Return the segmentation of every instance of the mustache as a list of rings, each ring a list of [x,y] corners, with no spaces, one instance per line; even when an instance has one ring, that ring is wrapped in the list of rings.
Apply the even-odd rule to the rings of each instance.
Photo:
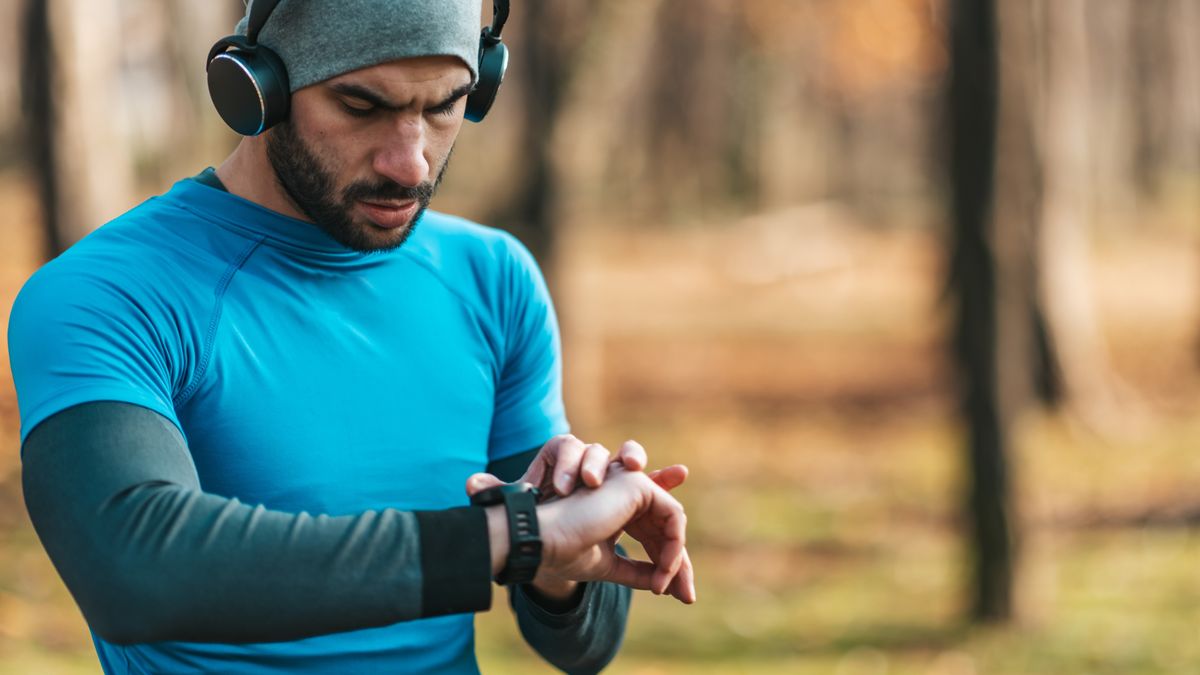
[[[417,200],[421,203],[428,203],[435,191],[435,185],[431,182],[425,182],[415,186],[405,186],[390,181],[375,183],[362,181],[354,183],[347,187],[343,192],[343,199],[345,203],[349,203],[362,200],[369,201]]]

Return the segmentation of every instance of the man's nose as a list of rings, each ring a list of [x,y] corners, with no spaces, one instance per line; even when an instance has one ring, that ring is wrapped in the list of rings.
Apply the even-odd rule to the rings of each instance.
[[[373,157],[373,168],[378,174],[406,187],[415,187],[429,179],[429,165],[424,153],[426,145],[421,123],[412,124],[405,121],[380,150]]]

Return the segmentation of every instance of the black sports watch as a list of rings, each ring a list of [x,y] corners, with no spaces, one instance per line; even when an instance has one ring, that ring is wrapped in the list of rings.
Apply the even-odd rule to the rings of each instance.
[[[471,505],[490,506],[503,503],[507,513],[510,547],[504,568],[495,578],[496,582],[503,585],[511,585],[527,583],[533,580],[542,557],[542,542],[540,536],[536,507],[540,491],[530,483],[520,482],[498,486],[480,491],[471,497]]]

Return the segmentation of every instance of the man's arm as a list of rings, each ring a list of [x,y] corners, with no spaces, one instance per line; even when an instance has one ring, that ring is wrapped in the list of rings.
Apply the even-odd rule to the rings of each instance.
[[[96,634],[117,643],[175,640],[237,642],[279,641],[382,625],[421,617],[486,609],[490,603],[490,577],[502,568],[509,547],[504,507],[471,507],[428,512],[372,511],[340,517],[271,511],[201,491],[189,451],[175,425],[153,411],[126,403],[98,402],[76,406],[50,416],[27,436],[23,448],[23,478],[27,507],[42,542]],[[662,593],[671,584],[682,587],[690,576],[684,548],[686,521],[681,505],[643,473],[611,473],[604,485],[537,508],[545,545],[542,572],[559,579],[609,581]],[[651,563],[615,558],[606,542],[624,528],[640,540],[651,555]]]
[[[23,481],[27,508],[44,546],[91,626],[102,638],[120,643],[172,640],[239,642],[277,641],[382,625],[429,616],[484,610],[490,606],[492,561],[485,510],[476,507],[433,512],[374,511],[339,517],[273,511],[202,492],[190,454],[176,426],[155,412],[131,404],[100,402],[76,406],[52,416],[30,433],[23,447]]]
[[[631,589],[611,582],[585,582],[578,585],[574,594],[563,601],[549,597],[527,584],[509,588],[509,599],[522,634],[528,644],[549,663],[567,672],[576,673],[598,672],[614,658],[623,639],[631,598]],[[540,449],[534,449],[488,464],[488,472],[505,482],[514,482],[520,479],[537,457]]]

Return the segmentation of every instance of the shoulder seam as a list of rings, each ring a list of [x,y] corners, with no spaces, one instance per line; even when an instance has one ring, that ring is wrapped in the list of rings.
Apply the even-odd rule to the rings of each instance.
[[[248,244],[239,254],[235,260],[229,264],[214,290],[214,301],[209,323],[205,336],[202,354],[200,363],[188,386],[177,396],[173,397],[173,403],[177,408],[187,402],[197,389],[205,374],[212,355],[216,332],[219,326],[222,313],[224,295],[235,275],[262,243],[265,237],[259,236]]]
[[[484,320],[480,308],[470,301],[468,297],[447,282],[432,263],[417,254],[403,249],[400,251],[436,280],[440,285],[457,298],[473,317],[483,331],[485,326],[493,325],[489,322]],[[498,360],[502,360],[507,350],[506,336],[503,331],[492,331],[496,336],[498,351],[496,355]],[[493,375],[498,383],[503,364],[497,361],[493,366],[494,370]]]

